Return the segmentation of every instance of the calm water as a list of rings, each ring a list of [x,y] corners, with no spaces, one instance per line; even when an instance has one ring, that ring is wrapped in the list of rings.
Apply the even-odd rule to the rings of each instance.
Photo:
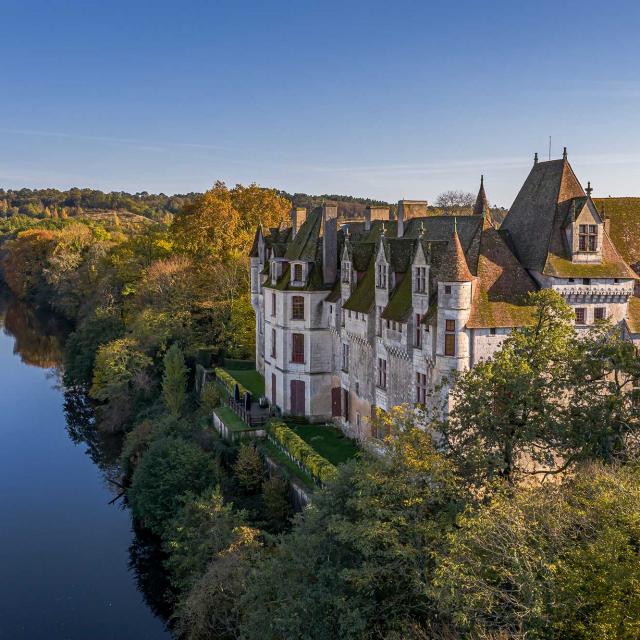
[[[118,476],[113,464],[117,447],[94,434],[82,399],[62,391],[54,369],[61,353],[56,324],[0,296],[0,481],[0,638],[10,640],[129,640],[170,638],[162,619],[163,608],[154,596],[164,581],[154,549],[133,532],[129,514],[119,503],[108,505],[119,490],[105,478]]]

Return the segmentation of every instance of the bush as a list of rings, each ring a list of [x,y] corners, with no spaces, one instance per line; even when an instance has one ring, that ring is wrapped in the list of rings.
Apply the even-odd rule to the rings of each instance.
[[[221,397],[220,390],[214,381],[208,381],[203,387],[200,396],[200,406],[202,413],[210,417],[213,410],[220,405]]]
[[[127,435],[124,442],[120,457],[120,464],[125,480],[130,479],[135,471],[143,456],[148,449],[153,439],[154,431],[154,424],[149,420],[144,420],[131,431]]]
[[[246,394],[250,393],[247,388],[240,383],[232,376],[222,368],[217,368],[214,370],[217,378],[221,381],[228,391],[233,397],[234,393],[234,389],[237,384],[240,396],[240,397],[244,397]]]
[[[176,437],[165,437],[152,444],[136,470],[128,494],[133,515],[155,534],[162,535],[171,519],[175,516],[180,506],[180,497],[188,491],[201,493],[215,485],[218,477],[218,469],[214,459],[197,446]]]
[[[335,479],[337,472],[336,467],[321,456],[299,436],[291,429],[281,422],[272,422],[268,428],[269,434],[295,459],[307,470],[310,475],[322,483],[325,484]]]

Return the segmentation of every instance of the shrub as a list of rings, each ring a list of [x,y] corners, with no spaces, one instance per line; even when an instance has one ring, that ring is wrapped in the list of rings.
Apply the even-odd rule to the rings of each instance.
[[[202,413],[210,417],[213,410],[220,405],[221,395],[217,385],[212,380],[205,383],[202,389],[200,397],[200,406]]]
[[[320,455],[297,434],[291,429],[281,422],[272,422],[268,428],[269,435],[307,470],[311,475],[321,483],[325,484],[335,479],[337,472],[336,467]]]
[[[242,444],[239,450],[237,459],[234,465],[234,473],[241,487],[246,491],[250,493],[256,492],[260,487],[263,481],[264,471],[262,460],[254,445],[250,444]]]
[[[126,436],[120,457],[120,465],[125,479],[130,479],[144,454],[148,449],[153,439],[154,431],[154,424],[149,420],[144,420],[139,424],[130,432]]]
[[[274,531],[280,531],[285,528],[293,513],[288,494],[289,492],[289,484],[279,476],[274,475],[263,483],[263,495],[264,511],[265,517],[270,527]]]
[[[135,471],[128,495],[133,515],[141,521],[143,525],[158,535],[162,535],[170,519],[174,517],[180,505],[180,497],[189,490],[200,493],[215,485],[219,470],[214,460],[199,447],[176,437],[165,437],[152,444]]]
[[[162,394],[165,406],[173,416],[179,416],[182,412],[186,400],[187,378],[187,369],[185,365],[183,354],[178,343],[173,343],[164,356],[164,374],[162,384]]]
[[[240,383],[232,376],[222,368],[217,368],[214,370],[216,376],[223,384],[231,395],[233,395],[235,386],[237,385],[241,397],[243,397],[247,394],[250,393],[247,388]]]

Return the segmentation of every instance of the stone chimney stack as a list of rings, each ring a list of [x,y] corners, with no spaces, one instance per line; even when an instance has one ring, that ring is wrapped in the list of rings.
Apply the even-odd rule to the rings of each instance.
[[[338,261],[337,248],[337,225],[338,205],[335,203],[324,203],[322,206],[322,222],[321,233],[323,237],[323,278],[325,283],[333,285],[337,276],[337,265]]]
[[[306,221],[307,215],[307,209],[303,207],[293,207],[290,212],[290,217],[292,229],[292,240],[297,234],[297,233],[302,225]]]
[[[390,218],[389,207],[380,205],[367,205],[365,212],[365,223],[364,227],[366,231],[370,231],[372,221],[381,220],[388,221]]]
[[[397,226],[399,238],[403,237],[405,230],[405,223],[412,218],[421,217],[425,217],[427,214],[427,201],[407,200],[403,199],[398,202]]]

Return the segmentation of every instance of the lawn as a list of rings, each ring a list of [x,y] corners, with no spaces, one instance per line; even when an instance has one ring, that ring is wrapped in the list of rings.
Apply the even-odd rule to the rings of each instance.
[[[232,376],[239,383],[246,387],[252,395],[254,400],[265,394],[265,385],[263,376],[257,371],[250,369],[245,370],[225,368],[224,370]]]
[[[255,430],[255,427],[251,427],[244,422],[232,409],[225,405],[216,407],[215,412],[218,416],[231,432],[237,432],[249,430]]]
[[[344,435],[340,429],[330,426],[300,423],[288,422],[288,426],[292,429],[304,440],[317,451],[317,453],[336,466],[349,460],[355,457],[358,452],[358,447],[349,439]]]

